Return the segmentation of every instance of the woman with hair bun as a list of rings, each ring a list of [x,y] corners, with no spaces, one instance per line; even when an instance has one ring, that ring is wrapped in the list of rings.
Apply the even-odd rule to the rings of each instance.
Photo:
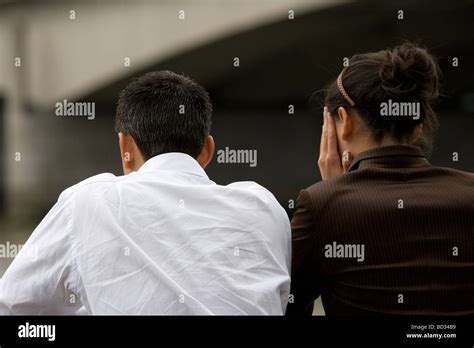
[[[318,163],[323,180],[300,192],[296,211],[292,220],[293,248],[292,277],[292,299],[287,309],[287,314],[311,314],[314,300],[321,296],[326,315],[474,315],[474,231],[472,219],[474,215],[474,174],[451,169],[431,166],[425,156],[430,152],[438,122],[434,107],[439,95],[440,70],[435,59],[427,50],[410,43],[406,43],[389,50],[355,55],[349,60],[349,64],[329,86],[325,96],[324,119]]]

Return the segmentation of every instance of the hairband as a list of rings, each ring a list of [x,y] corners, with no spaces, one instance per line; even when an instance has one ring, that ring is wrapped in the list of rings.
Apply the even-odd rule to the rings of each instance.
[[[344,68],[339,75],[337,79],[337,85],[339,90],[341,94],[351,107],[355,107],[355,103],[349,96],[346,92],[343,86],[342,81],[342,75],[346,68]]]

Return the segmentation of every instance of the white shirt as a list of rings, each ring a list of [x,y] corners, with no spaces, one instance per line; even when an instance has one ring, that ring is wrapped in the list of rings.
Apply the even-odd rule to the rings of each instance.
[[[161,314],[180,315],[199,314],[242,315],[283,314],[287,305],[290,286],[291,241],[289,220],[284,210],[269,191],[254,182],[239,182],[224,186],[215,184],[192,157],[181,153],[168,153],[151,158],[137,171],[125,176],[115,176],[109,173],[97,175],[65,190],[55,205],[35,230],[0,281],[0,314]]]

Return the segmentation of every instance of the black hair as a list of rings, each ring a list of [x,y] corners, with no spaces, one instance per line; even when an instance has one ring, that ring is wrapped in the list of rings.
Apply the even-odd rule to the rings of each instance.
[[[121,92],[118,100],[115,121],[115,131],[131,135],[145,160],[157,155],[170,152],[181,152],[197,158],[202,149],[205,139],[210,133],[212,113],[212,105],[208,94],[205,89],[189,78],[169,71],[158,71],[148,73],[134,80]]]

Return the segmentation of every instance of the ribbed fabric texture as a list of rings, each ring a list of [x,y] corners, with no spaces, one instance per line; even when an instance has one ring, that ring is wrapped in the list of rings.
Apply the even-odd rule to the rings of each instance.
[[[382,314],[405,315],[474,315],[474,174],[451,169],[431,166],[418,147],[398,145],[378,148],[364,152],[355,158],[348,173],[324,182],[320,182],[300,192],[296,210],[292,220],[293,246],[292,283],[293,304],[288,305],[287,314],[304,313],[311,314],[313,301],[321,294],[326,315],[359,315]],[[341,245],[364,246],[364,258],[361,262],[347,253],[342,257],[326,257],[327,246],[335,243]]]

